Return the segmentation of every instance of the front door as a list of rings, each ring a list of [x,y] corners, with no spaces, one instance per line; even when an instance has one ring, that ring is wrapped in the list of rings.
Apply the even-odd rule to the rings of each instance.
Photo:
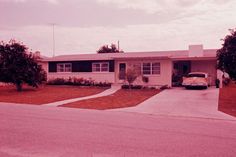
[[[126,67],[126,63],[119,63],[119,80],[125,80]]]

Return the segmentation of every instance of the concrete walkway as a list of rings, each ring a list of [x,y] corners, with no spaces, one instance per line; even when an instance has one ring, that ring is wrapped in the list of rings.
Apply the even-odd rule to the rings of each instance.
[[[218,110],[218,100],[219,90],[213,87],[211,87],[206,90],[187,90],[183,88],[174,88],[166,90],[156,95],[145,101],[137,106],[128,108],[116,109],[113,111],[122,111],[138,113],[152,114],[159,115],[180,116],[187,117],[208,118],[219,119],[236,120],[236,118],[219,111]]]
[[[100,93],[93,95],[82,97],[70,99],[59,101],[51,103],[45,104],[41,104],[44,106],[52,106],[56,107],[64,104],[72,103],[77,101],[89,99],[94,98],[101,97],[113,94],[114,93],[122,87],[119,85],[112,85],[111,88],[108,89]]]

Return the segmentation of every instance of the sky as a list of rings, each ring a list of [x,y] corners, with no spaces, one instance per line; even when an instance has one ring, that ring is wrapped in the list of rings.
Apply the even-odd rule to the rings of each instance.
[[[0,0],[0,40],[7,42],[12,39],[22,42],[29,47],[32,52],[39,51],[46,56],[53,56],[53,25],[54,23],[55,55],[74,54],[95,53],[103,45],[120,42],[120,48],[125,52],[161,51],[164,50],[181,50],[188,49],[188,45],[197,44],[203,44],[205,48],[221,48],[222,40],[229,33],[228,29],[236,28],[236,0]]]

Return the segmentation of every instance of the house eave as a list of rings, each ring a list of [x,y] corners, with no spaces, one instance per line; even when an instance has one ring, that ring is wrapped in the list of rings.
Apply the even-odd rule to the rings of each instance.
[[[200,60],[215,60],[218,58],[214,57],[171,57],[171,60],[176,61],[185,61],[189,60],[192,61],[197,60],[195,61]]]
[[[170,57],[166,56],[157,56],[159,57],[153,56],[149,56],[145,57],[113,57],[114,60],[135,60],[150,59],[161,59],[159,60],[164,59],[170,59]]]

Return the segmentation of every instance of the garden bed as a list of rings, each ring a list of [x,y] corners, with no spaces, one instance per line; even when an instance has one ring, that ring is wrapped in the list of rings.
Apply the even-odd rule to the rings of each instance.
[[[34,88],[26,86],[23,87],[23,91],[21,92],[17,92],[15,88],[15,86],[0,86],[0,102],[20,103],[29,104],[38,104],[36,105],[54,102],[68,99],[82,97],[99,93],[107,89],[108,88],[94,87],[73,86],[59,85],[61,86],[53,85],[45,85],[38,88]]]
[[[160,90],[154,89],[120,89],[115,93],[111,95],[102,97],[85,100],[80,101],[68,104],[62,105],[60,106],[63,107],[81,108],[86,109],[93,109],[102,110],[109,109],[122,108],[135,106],[139,104],[149,98],[160,92]]]

